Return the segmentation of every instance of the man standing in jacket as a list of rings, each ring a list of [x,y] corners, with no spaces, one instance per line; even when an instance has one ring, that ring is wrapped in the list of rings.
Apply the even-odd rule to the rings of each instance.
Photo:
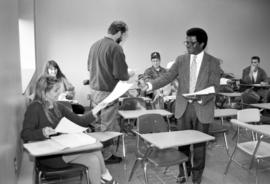
[[[177,57],[174,63],[167,73],[157,79],[149,82],[143,90],[151,90],[160,88],[176,79],[178,82],[178,88],[176,98],[175,117],[178,119],[177,124],[178,130],[194,129],[208,134],[209,128],[209,124],[213,122],[215,101],[215,94],[211,94],[195,98],[186,98],[181,94],[190,93],[202,90],[213,85],[217,91],[219,87],[220,73],[221,71],[218,59],[210,55],[204,51],[208,40],[207,34],[202,28],[192,28],[186,31],[186,41],[184,42],[188,53]],[[205,166],[206,147],[206,143],[194,144],[194,163],[192,167],[190,162],[188,162],[187,167],[188,173],[192,172],[192,180],[194,184],[201,183],[203,171]],[[182,166],[179,166],[179,182],[184,184],[185,180]],[[180,152],[181,151],[190,157],[190,150],[188,145],[183,147],[179,147]]]

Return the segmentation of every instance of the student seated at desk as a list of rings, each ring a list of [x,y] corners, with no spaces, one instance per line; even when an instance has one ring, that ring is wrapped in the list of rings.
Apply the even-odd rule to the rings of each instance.
[[[75,94],[75,87],[73,86],[62,72],[59,66],[56,61],[52,60],[49,60],[46,64],[44,70],[44,75],[47,75],[55,77],[59,80],[60,86],[60,90],[59,88],[60,94],[58,100],[69,106],[71,106],[72,110],[77,114],[83,114],[85,110],[84,107],[74,100]]]
[[[52,135],[56,134],[54,129],[60,121],[63,116],[75,123],[82,126],[87,127],[91,123],[95,121],[97,112],[91,111],[81,116],[79,116],[72,112],[71,110],[61,103],[57,102],[58,97],[61,92],[60,90],[61,84],[55,77],[47,76],[41,76],[38,80],[36,86],[36,90],[34,99],[28,107],[25,114],[21,136],[24,142],[35,141],[39,141],[47,139]],[[112,177],[107,169],[106,169],[103,157],[100,151],[92,151],[94,152],[76,154],[68,155],[63,155],[50,156],[39,158],[39,162],[44,165],[48,167],[55,168],[59,168],[67,166],[67,163],[77,163],[82,164],[88,167],[89,171],[90,182],[93,184],[108,183],[106,184],[112,183],[116,184],[117,183]]]

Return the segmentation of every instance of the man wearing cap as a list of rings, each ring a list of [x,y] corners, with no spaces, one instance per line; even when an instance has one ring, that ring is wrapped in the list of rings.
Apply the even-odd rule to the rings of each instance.
[[[215,94],[211,94],[192,98],[187,98],[183,96],[183,94],[197,92],[213,85],[217,93],[219,88],[220,74],[220,63],[218,59],[205,52],[204,50],[207,45],[208,35],[202,28],[192,28],[186,31],[186,40],[184,43],[188,53],[177,57],[174,63],[166,74],[153,81],[148,82],[142,90],[154,90],[164,86],[176,79],[178,80],[178,86],[175,105],[175,116],[177,119],[177,130],[184,130],[191,129],[207,133],[209,130],[209,124],[213,122],[214,118],[215,98]],[[193,164],[192,166],[190,159],[187,165],[188,174],[192,173],[192,182],[195,184],[200,184],[202,179],[203,172],[205,165],[206,147],[206,143],[193,144],[194,151]],[[179,183],[184,183],[187,181],[184,177],[183,167],[179,166]],[[179,147],[179,150],[184,153],[190,158],[191,154],[189,146]]]
[[[152,66],[146,69],[144,73],[144,80],[147,82],[155,79],[159,77],[167,71],[166,69],[160,66],[161,58],[159,52],[154,52],[152,53],[151,54],[151,58]],[[153,91],[149,91],[148,93],[147,91],[147,96],[151,98],[152,99],[154,99],[154,93]]]

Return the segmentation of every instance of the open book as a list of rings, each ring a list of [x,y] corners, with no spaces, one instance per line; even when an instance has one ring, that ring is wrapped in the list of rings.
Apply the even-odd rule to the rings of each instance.
[[[96,143],[96,139],[86,134],[82,133],[75,133],[71,134],[63,134],[56,136],[54,136],[49,139],[42,141],[33,142],[24,144],[24,148],[28,150],[30,154],[36,156],[40,156],[53,153],[69,148],[73,148],[77,147],[84,146]]]
[[[185,97],[189,97],[196,96],[206,95],[215,93],[215,89],[212,85],[211,87],[206,88],[200,91],[194,92],[195,93],[191,93],[181,94]]]

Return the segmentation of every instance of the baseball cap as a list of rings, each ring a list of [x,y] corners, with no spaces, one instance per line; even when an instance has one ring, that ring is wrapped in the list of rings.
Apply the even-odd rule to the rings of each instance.
[[[152,53],[151,54],[151,60],[155,58],[160,59],[160,54],[158,52],[154,52]]]

